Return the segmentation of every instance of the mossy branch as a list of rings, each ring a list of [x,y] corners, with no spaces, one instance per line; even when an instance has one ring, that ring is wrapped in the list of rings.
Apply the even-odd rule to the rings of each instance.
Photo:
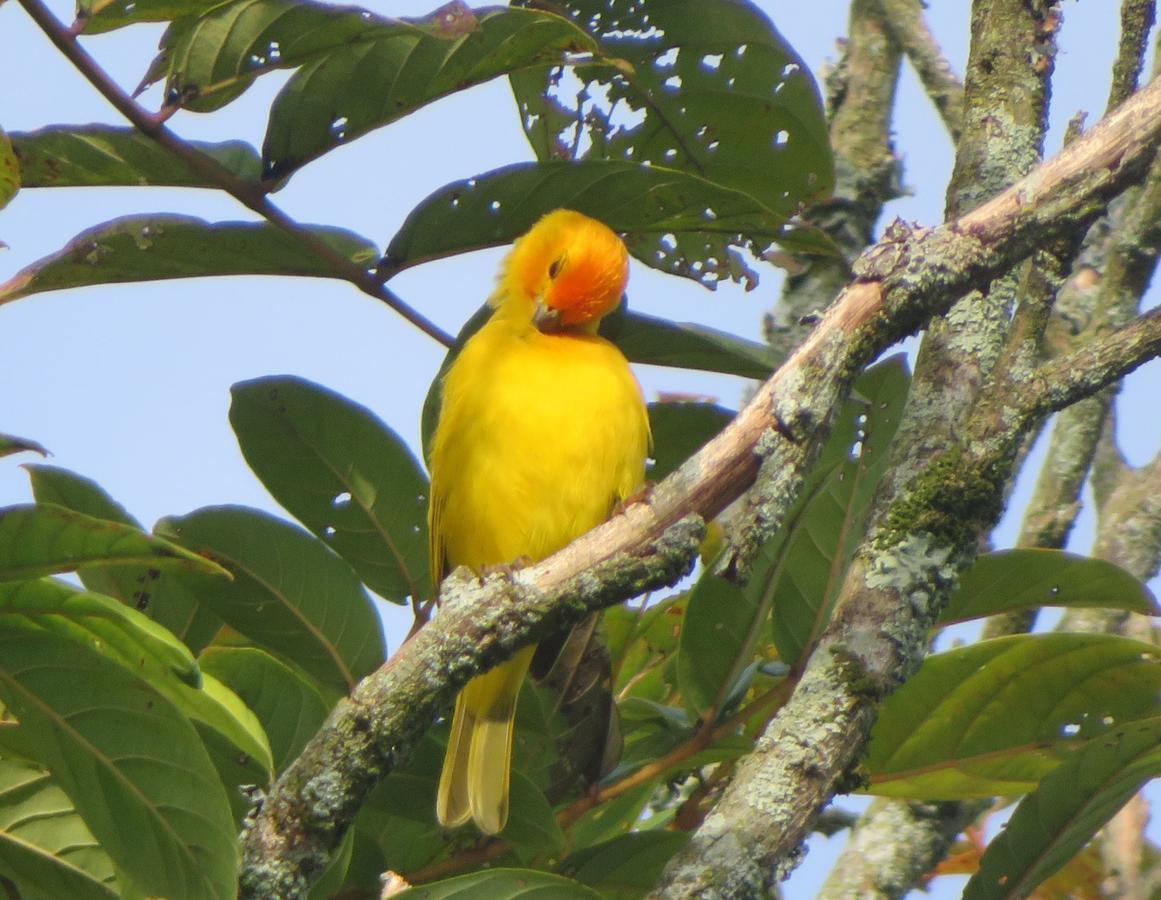
[[[932,229],[896,228],[857,265],[858,274],[803,345],[719,436],[641,501],[551,557],[511,577],[496,575],[479,582],[459,574],[444,585],[445,609],[343,702],[251,818],[244,836],[243,897],[298,896],[321,871],[370,788],[394,766],[452,693],[473,675],[546,632],[645,589],[675,580],[692,562],[702,519],[715,515],[750,486],[763,468],[761,490],[747,507],[730,552],[736,569],[743,572],[751,552],[781,521],[819,441],[829,412],[861,367],[902,336],[1031,252],[1040,241],[1084,227],[1112,198],[1140,176],[1161,139],[1161,87],[1146,88],[1082,139],[1000,196],[951,224]],[[815,814],[809,798],[791,794],[806,820]],[[840,662],[841,654],[822,654]]]

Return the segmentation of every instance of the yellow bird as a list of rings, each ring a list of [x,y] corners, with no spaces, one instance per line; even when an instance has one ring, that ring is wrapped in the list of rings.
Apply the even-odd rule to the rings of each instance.
[[[486,324],[467,341],[443,382],[441,413],[432,444],[429,520],[434,584],[455,567],[465,565],[478,572],[489,566],[548,556],[607,518],[617,502],[641,489],[650,436],[643,394],[621,351],[595,333],[600,319],[618,306],[629,275],[626,245],[605,224],[568,209],[544,215],[514,246],[503,265],[490,305],[495,309]],[[471,819],[487,835],[502,831],[508,816],[509,775],[516,701],[534,651],[531,646],[467,684],[458,697],[437,796],[437,819],[447,827],[459,826]]]

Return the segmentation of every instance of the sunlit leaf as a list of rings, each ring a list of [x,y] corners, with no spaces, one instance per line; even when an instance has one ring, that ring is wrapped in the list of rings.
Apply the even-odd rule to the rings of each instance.
[[[16,609],[0,613],[0,700],[17,720],[39,762],[47,767],[117,868],[146,894],[171,898],[232,898],[236,892],[237,844],[226,793],[199,736],[188,720],[146,681],[101,651],[56,627],[61,620],[46,616],[33,619]]]
[[[524,67],[561,61],[565,53],[592,50],[594,42],[571,22],[549,11],[497,7],[469,10],[461,4],[448,4],[426,19],[390,23],[376,17],[368,20],[358,11],[329,12],[328,27],[341,27],[342,17],[356,17],[357,37],[337,50],[313,56],[288,82],[275,99],[263,151],[269,176],[280,177],[325,152],[399,118],[440,97]]]
[[[688,171],[750,196],[772,213],[786,218],[802,203],[828,195],[833,183],[833,164],[819,92],[804,63],[754,4],[727,0],[685,0],[647,5],[627,0],[565,0],[555,5],[598,40],[599,54],[593,65],[517,72],[510,77],[526,134],[540,160],[568,158],[626,160]],[[704,231],[632,242],[635,254],[655,267],[693,278],[710,287],[723,279],[750,282],[756,277],[736,254],[735,247],[751,245],[761,254],[771,243],[770,235],[739,230],[733,235],[709,227]],[[722,211],[707,203],[704,220],[715,224]]]
[[[0,583],[0,611],[17,613],[30,622],[46,627],[113,658],[131,672],[145,679],[198,727],[220,772],[232,772],[237,777],[233,784],[264,783],[272,772],[272,760],[266,736],[252,713],[232,693],[212,679],[203,678],[189,650],[170,633],[137,612],[109,598],[89,592],[81,592],[59,580],[43,579],[35,581]]]
[[[863,766],[871,794],[941,800],[1028,792],[1074,748],[1105,739],[1127,723],[1157,715],[1161,708],[1161,655],[1155,646],[1113,635],[1056,633],[1001,637],[929,656],[916,674],[883,704]]]
[[[383,634],[374,606],[349,566],[309,533],[257,510],[232,506],[202,508],[183,517],[171,517],[158,522],[157,531],[223,564],[235,577],[229,582],[207,584],[199,597],[227,623],[258,644],[286,656],[314,677],[345,692],[384,660]]]
[[[392,272],[427,261],[481,248],[509,243],[529,229],[542,215],[561,207],[573,209],[603,221],[613,230],[624,233],[627,245],[637,258],[654,267],[670,256],[678,235],[691,232],[717,234],[730,239],[743,232],[771,241],[784,235],[785,216],[771,212],[747,194],[691,173],[659,165],[647,167],[621,160],[597,160],[580,162],[553,161],[515,164],[446,185],[427,197],[410,214],[391,241],[386,251],[387,269]],[[708,220],[704,211],[712,207],[715,216]]]
[[[293,376],[273,376],[240,383],[232,388],[231,422],[246,460],[276,500],[350,564],[368,586],[390,601],[404,603],[408,598],[425,599],[431,593],[426,515],[429,480],[401,438],[368,409],[323,387]]]
[[[411,900],[459,900],[470,897],[485,897],[489,900],[548,900],[600,900],[601,894],[577,882],[541,871],[529,869],[492,869],[410,888],[394,896]]]
[[[982,858],[979,871],[969,882],[963,895],[966,900],[996,900],[1026,897],[1033,888],[1071,859],[1147,781],[1161,774],[1161,720],[1156,718],[1122,725],[1089,742],[1044,778],[1039,787],[1019,804],[1003,831],[993,840]]]
[[[269,740],[275,770],[280,772],[295,758],[325,719],[328,708],[317,688],[291,668],[258,648],[214,646],[207,649],[198,659],[203,672],[214,676],[239,696],[258,718]]]
[[[0,457],[28,451],[37,453],[43,456],[48,456],[47,452],[43,446],[36,442],[31,440],[12,435],[0,434]]]
[[[781,660],[791,666],[800,660],[825,628],[851,556],[861,538],[873,495],[886,467],[887,453],[900,419],[910,380],[906,365],[901,355],[872,367],[857,380],[852,398],[838,412],[830,435],[796,503],[787,516],[785,525],[757,556],[747,590],[774,604],[771,635]]]
[[[1011,549],[981,555],[960,579],[957,589],[938,621],[942,625],[1014,611],[1048,606],[1123,609],[1146,615],[1160,615],[1154,595],[1141,581],[1111,562],[1056,550],[1036,549]]]
[[[80,126],[53,125],[31,132],[15,132],[10,135],[21,166],[22,187],[133,186],[156,185],[198,187],[218,187],[190,169],[176,156],[136,129],[92,124]],[[239,178],[256,182],[262,173],[256,149],[242,141],[215,143],[190,141],[191,146],[214,159]]]
[[[219,618],[200,604],[188,585],[189,578],[179,578],[170,567],[159,567],[151,563],[145,564],[82,566],[77,571],[82,583],[90,590],[116,598],[144,613],[178,637],[195,653],[210,641],[222,624]],[[138,521],[92,480],[60,467],[33,464],[24,466],[29,474],[34,496],[39,503],[53,503],[83,514],[140,528]]]
[[[227,574],[220,566],[164,539],[152,536],[130,526],[85,515],[52,504],[11,506],[0,510],[0,580],[35,578],[43,575],[72,571],[84,566],[137,564],[159,566],[177,566],[208,574]]]
[[[160,214],[122,217],[77,234],[61,251],[36,261],[0,285],[0,304],[36,293],[97,284],[121,283],[193,277],[253,274],[322,277],[337,277],[329,264],[306,253],[299,244],[273,225],[237,222],[212,223],[188,216]],[[379,254],[373,243],[345,230],[319,226],[306,226],[317,237],[359,265],[371,265]]]
[[[0,758],[0,873],[17,885],[24,900],[115,900],[119,895],[112,863],[77,813],[68,797],[52,781],[48,772],[42,769]]]

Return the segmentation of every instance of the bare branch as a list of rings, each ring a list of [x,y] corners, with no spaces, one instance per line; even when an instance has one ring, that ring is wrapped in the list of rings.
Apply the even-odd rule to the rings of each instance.
[[[135,127],[183,162],[193,171],[278,228],[299,244],[303,250],[330,265],[337,276],[382,302],[430,337],[449,348],[455,343],[453,338],[409,305],[381,283],[375,273],[356,264],[297,223],[270,200],[263,185],[240,178],[213,159],[186,142],[164,124],[171,111],[155,115],[146,111],[115,83],[79,42],[75,33],[54,16],[41,0],[18,0],[25,10],[58,49],[102,95]]]
[[[1155,0],[1122,0],[1121,13],[1121,33],[1117,56],[1114,62],[1109,96],[1106,109],[1111,110],[1135,91],[1143,68],[1149,34],[1155,19]]]

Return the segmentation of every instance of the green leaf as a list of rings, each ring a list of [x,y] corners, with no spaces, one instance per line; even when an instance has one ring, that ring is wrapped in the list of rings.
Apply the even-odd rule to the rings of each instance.
[[[21,185],[26,188],[101,186],[145,186],[218,187],[190,169],[176,156],[136,129],[94,124],[81,126],[50,126],[31,132],[13,132],[11,138],[21,169]],[[216,143],[190,141],[191,146],[212,158],[242,180],[258,181],[261,174],[261,163],[254,148],[241,140]]]
[[[19,157],[14,150],[12,139],[0,128],[0,209],[6,207],[16,195],[21,185],[21,166]]]
[[[674,322],[638,313],[618,311],[602,320],[600,333],[617,345],[631,362],[722,373],[763,380],[774,370],[776,359],[768,346],[700,325]]]
[[[598,39],[599,53],[594,65],[579,65],[573,70],[583,85],[578,89],[557,70],[528,70],[511,76],[524,130],[539,159],[627,160],[683,170],[747,195],[775,215],[787,217],[802,204],[828,196],[834,183],[833,163],[820,96],[805,64],[755,5],[733,0],[682,0],[646,5],[629,0],[563,0],[559,7]],[[731,235],[712,228],[667,240],[658,236],[635,245],[633,253],[653,266],[712,285],[723,278],[750,281],[756,277],[735,254],[734,247],[753,245],[760,255],[771,243],[769,235],[741,232]],[[711,205],[707,223],[722,212]]]
[[[81,592],[62,582],[49,579],[35,581],[0,583],[0,610],[18,613],[34,623],[50,623],[53,629],[95,649],[123,665],[129,672],[144,678],[198,727],[219,770],[236,773],[233,784],[264,783],[272,773],[272,761],[268,742],[256,718],[234,694],[213,679],[203,678],[189,650],[167,631],[139,613],[97,593]]]
[[[218,5],[222,0],[136,0],[129,2],[122,0],[77,0],[77,15],[83,26],[83,34],[97,34],[134,24],[148,22],[160,22],[187,16],[196,16]]]
[[[1149,616],[1161,614],[1154,595],[1141,581],[1111,562],[1056,550],[1038,549],[1012,549],[981,555],[961,578],[956,591],[937,623],[943,625],[1019,610],[1039,608],[1043,606],[1123,609]]]
[[[238,857],[234,826],[224,789],[199,736],[188,720],[146,681],[91,644],[74,639],[67,619],[25,615],[17,608],[0,614],[0,699],[17,720],[39,762],[47,767],[117,868],[146,894],[171,898],[233,898]]]
[[[964,900],[995,900],[1026,897],[1043,880],[1066,864],[1148,780],[1161,774],[1161,718],[1127,724],[1081,748],[1042,781],[1039,787],[1019,804],[1003,831],[989,844],[976,873],[965,888]]]
[[[678,682],[684,702],[699,719],[721,714],[729,692],[749,661],[757,641],[768,605],[762,603],[762,593],[745,590],[739,585],[706,571],[698,580],[690,594],[676,661]]]
[[[1156,647],[1116,635],[1054,633],[1014,636],[985,641],[928,657],[918,672],[883,704],[863,766],[872,794],[938,800],[1023,793],[1033,789],[1042,777],[1057,766],[1068,750],[1107,736],[1125,723],[1158,715],[1161,686],[1161,658]]]
[[[617,838],[625,833],[626,824],[639,822],[657,786],[657,779],[652,779],[625,792],[607,802],[601,804],[586,812],[569,830],[570,845],[575,847],[584,848]]]
[[[195,654],[208,643],[221,627],[221,620],[209,610],[201,606],[188,584],[191,578],[181,578],[171,569],[160,568],[151,563],[144,565],[109,565],[79,568],[77,572],[82,582],[89,590],[116,598],[144,613],[181,639]],[[29,474],[34,495],[39,504],[52,503],[83,514],[140,528],[138,521],[93,481],[63,468],[32,464],[24,466]]]
[[[510,772],[510,815],[502,833],[503,838],[518,846],[548,853],[558,853],[564,843],[564,836],[556,820],[551,807],[544,794],[531,780],[517,770]]]
[[[694,724],[684,710],[637,696],[632,696],[619,702],[618,706],[624,737],[624,744],[620,766],[608,778],[612,780],[666,754],[691,737]]]
[[[571,854],[560,866],[560,873],[598,890],[608,900],[635,900],[646,895],[655,885],[669,859],[688,842],[689,835],[681,832],[651,830],[627,833],[597,845],[584,848]]]
[[[76,236],[62,250],[32,263],[0,286],[0,304],[37,293],[96,284],[122,283],[180,278],[251,274],[320,277],[337,277],[329,264],[308,254],[284,232],[268,224],[237,222],[210,223],[194,217],[159,214],[140,216],[128,216],[106,222]],[[306,229],[357,264],[372,265],[379,253],[372,243],[347,230],[307,225]]]
[[[384,661],[382,628],[372,602],[348,565],[310,534],[262,512],[241,507],[223,506],[203,508],[183,517],[169,517],[158,523],[157,530],[190,548],[209,555],[232,572],[234,581],[209,583],[199,598],[228,624],[258,644],[285,656],[324,683],[345,692]]]
[[[406,900],[446,900],[478,897],[490,900],[596,900],[601,900],[601,894],[574,881],[544,872],[530,869],[493,869],[410,888],[395,895]]]
[[[328,711],[328,706],[315,686],[291,668],[260,649],[244,647],[223,647],[213,646],[204,651],[198,660],[203,673],[214,676],[231,689],[257,717],[269,740],[275,771],[280,773],[293,761],[324,721]]]
[[[648,404],[648,409],[653,446],[651,455],[654,461],[649,470],[649,479],[657,483],[675,470],[706,443],[720,432],[736,413],[713,403],[703,402],[668,401]]]
[[[0,580],[35,578],[43,575],[76,570],[83,566],[136,564],[158,566],[177,566],[208,574],[228,574],[217,564],[170,542],[118,522],[99,519],[50,504],[11,506],[0,510]]]
[[[560,62],[566,53],[589,51],[595,46],[590,38],[567,19],[544,10],[495,7],[471,10],[459,3],[448,4],[424,20],[385,21],[354,10],[329,11],[324,28],[342,29],[344,22],[355,18],[356,37],[339,49],[313,55],[290,79],[273,103],[263,154],[269,175],[278,178],[339,145],[392,122],[437,99],[523,67]],[[365,90],[366,84],[375,84],[376,90]]]
[[[889,448],[895,434],[908,391],[909,377],[903,356],[895,356],[871,368],[856,381],[853,395],[838,413],[831,434],[784,526],[758,554],[746,592],[763,596],[766,604],[774,600],[771,637],[783,662],[793,666],[809,651],[827,623],[851,557],[862,537],[874,493],[885,470]]]
[[[28,451],[35,452],[43,456],[49,455],[45,448],[37,442],[27,439],[12,435],[0,434],[0,457]]]
[[[103,490],[96,482],[63,468],[44,464],[28,464],[23,467],[28,472],[34,497],[39,504],[50,504],[61,507],[95,518],[117,523],[141,530],[141,525],[126,509]]]
[[[370,410],[324,387],[293,376],[273,376],[235,384],[229,417],[246,461],[277,501],[347,561],[365,583],[384,598],[401,604],[411,597],[421,601],[431,594],[427,524],[428,478],[403,441]]]
[[[101,652],[119,661],[130,671],[151,673],[154,679],[175,679],[180,684],[196,687],[201,679],[196,662],[188,650],[169,633],[134,610],[98,594],[80,591],[62,581],[46,578],[26,581],[0,582],[0,612],[19,614],[32,622],[45,623],[60,633],[71,637],[79,643],[97,647]]]
[[[715,234],[731,238],[743,231],[772,241],[784,234],[785,215],[772,213],[750,196],[694,174],[659,165],[647,167],[618,159],[578,162],[517,163],[443,186],[414,208],[391,241],[385,254],[389,273],[425,262],[477,249],[509,243],[527,231],[544,214],[565,206],[601,220],[614,230],[625,234],[625,242],[637,258],[652,266],[671,255],[668,247],[682,233]],[[707,219],[705,209],[712,208],[715,217]]]
[[[0,872],[17,886],[23,900],[115,900],[119,895],[112,863],[77,813],[68,797],[52,781],[48,773],[42,769],[0,758]]]

